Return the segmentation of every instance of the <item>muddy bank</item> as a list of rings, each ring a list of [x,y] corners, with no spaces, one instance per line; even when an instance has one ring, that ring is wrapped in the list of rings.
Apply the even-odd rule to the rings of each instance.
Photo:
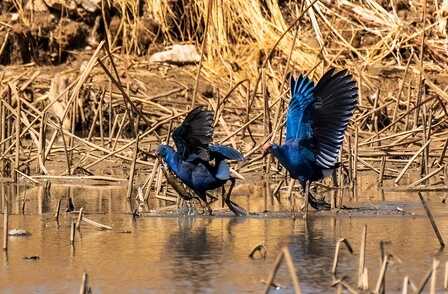
[[[118,6],[108,6],[105,0],[105,6],[101,9],[101,1],[91,0],[75,1],[42,0],[24,1],[22,6],[10,0],[4,0],[0,5],[0,64],[4,65],[13,64],[24,64],[32,62],[40,65],[65,63],[71,59],[74,51],[88,50],[94,48],[109,34],[110,42],[115,46],[121,46],[129,40],[135,40],[132,51],[140,55],[146,53],[151,43],[155,41],[158,26],[149,16],[142,13],[131,17],[136,17],[132,29],[124,32],[122,27],[123,19],[128,13],[120,10],[119,4],[114,3]]]

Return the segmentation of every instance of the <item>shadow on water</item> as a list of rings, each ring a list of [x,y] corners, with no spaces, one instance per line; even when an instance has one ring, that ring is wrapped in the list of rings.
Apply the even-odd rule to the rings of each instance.
[[[1,201],[2,209],[7,205],[10,213],[10,228],[26,229],[32,234],[27,237],[9,237],[9,251],[0,258],[0,289],[17,293],[43,292],[47,293],[72,293],[78,291],[83,271],[88,271],[94,292],[136,293],[140,291],[196,293],[207,292],[261,292],[276,256],[285,245],[289,248],[299,275],[302,289],[306,293],[331,293],[335,291],[330,285],[332,280],[331,270],[336,242],[341,238],[349,239],[355,252],[354,257],[341,248],[338,276],[346,275],[350,283],[355,287],[362,228],[366,223],[368,227],[366,255],[370,286],[375,285],[380,267],[380,241],[388,241],[386,251],[398,258],[389,266],[386,287],[392,292],[400,291],[404,276],[408,275],[416,285],[432,264],[432,257],[437,253],[438,243],[414,193],[393,192],[377,193],[375,185],[361,181],[357,197],[360,202],[353,202],[348,191],[344,203],[373,207],[380,211],[401,209],[408,211],[408,215],[397,215],[370,213],[355,216],[333,215],[320,216],[312,213],[306,222],[300,218],[294,219],[287,214],[279,218],[269,216],[241,218],[227,217],[140,217],[134,220],[131,215],[125,187],[48,184],[30,187],[26,186],[0,185],[3,196]],[[240,191],[232,198],[251,212],[282,210],[289,214],[285,198],[279,206],[278,201],[267,201],[263,195],[252,192],[246,195]],[[101,231],[83,222],[76,237],[74,249],[69,245],[71,219],[76,220],[77,214],[66,213],[67,201],[71,196],[76,210],[82,207],[88,218],[113,227],[113,231]],[[439,201],[445,192],[426,194],[443,236],[448,235],[448,218],[445,205]],[[285,287],[278,293],[291,293],[292,287],[286,267],[282,265],[275,282]],[[260,243],[264,244],[268,253],[266,259],[249,259],[248,255],[253,247]],[[62,202],[59,224],[53,219],[57,204],[61,198]],[[446,252],[441,252],[436,257],[444,264],[448,259]],[[24,256],[39,256],[38,260],[26,260]],[[443,281],[441,277],[438,281],[440,288]]]
[[[219,274],[219,270],[222,266],[221,262],[223,249],[222,244],[218,238],[208,233],[209,226],[213,220],[197,221],[190,217],[180,217],[177,222],[177,231],[173,232],[169,237],[166,244],[167,251],[172,255],[171,261],[173,270],[173,279],[181,281],[186,281],[192,291],[196,293],[205,288],[212,288],[212,280]],[[209,261],[214,259],[214,263]]]

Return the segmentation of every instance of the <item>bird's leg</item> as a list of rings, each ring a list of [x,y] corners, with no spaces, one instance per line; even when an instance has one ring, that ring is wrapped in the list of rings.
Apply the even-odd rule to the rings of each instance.
[[[305,209],[304,218],[307,219],[308,217],[308,206],[309,202],[310,186],[310,181],[306,181],[305,184],[304,192],[305,194]]]
[[[222,200],[221,203],[221,207],[224,208],[225,200],[224,202],[225,193],[226,193],[224,185],[222,186],[221,195]]]
[[[205,201],[206,208],[208,212],[208,215],[211,216],[213,215],[213,211],[210,206],[210,203],[207,201]]]
[[[327,210],[331,209],[331,205],[328,203],[323,199],[317,199],[310,190],[309,192],[309,202],[312,207],[317,210]]]
[[[231,180],[230,178],[231,184],[225,197],[224,196],[224,201],[232,212],[237,216],[242,216],[247,214],[245,210],[246,209],[244,209],[235,203],[230,199],[231,193],[235,185],[235,179],[232,178]]]
[[[205,203],[205,207],[206,209],[209,216],[210,214],[210,217],[213,213],[213,211],[210,206],[210,204],[207,200],[206,195],[205,193],[204,197],[199,197],[198,200],[199,198],[199,202],[201,205],[203,209],[204,207],[202,204],[203,201]]]

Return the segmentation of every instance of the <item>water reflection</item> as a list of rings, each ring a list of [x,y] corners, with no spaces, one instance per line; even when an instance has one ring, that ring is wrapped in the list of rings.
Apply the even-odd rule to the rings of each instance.
[[[394,261],[388,269],[387,286],[389,291],[400,291],[403,277],[407,275],[417,284],[431,265],[438,246],[430,225],[412,194],[408,193],[394,193],[360,192],[367,187],[374,188],[370,183],[361,181],[358,198],[366,205],[378,206],[382,199],[389,201],[378,207],[385,208],[399,207],[416,213],[416,216],[374,216],[352,217],[312,216],[306,221],[289,217],[279,218],[145,217],[133,220],[129,213],[129,202],[126,198],[126,187],[67,186],[54,184],[37,187],[0,185],[0,191],[4,191],[1,203],[3,209],[6,205],[12,214],[10,218],[11,228],[25,228],[33,234],[26,238],[11,238],[8,254],[0,257],[0,288],[3,292],[24,293],[36,292],[63,293],[78,291],[83,270],[90,274],[94,291],[102,293],[136,293],[141,291],[190,293],[213,292],[227,293],[244,292],[261,292],[276,256],[283,246],[288,246],[296,264],[304,293],[324,292],[332,293],[330,273],[336,240],[343,237],[349,240],[355,251],[355,256],[350,255],[345,249],[341,249],[338,273],[349,277],[349,282],[356,286],[356,276],[362,228],[366,223],[368,227],[366,263],[369,271],[369,285],[375,285],[381,262],[380,241],[388,241],[385,251],[399,257],[402,263]],[[68,197],[72,197],[76,209],[83,207],[89,218],[113,227],[113,231],[99,231],[91,226],[83,224],[75,242],[74,252],[69,243],[70,226],[72,215],[64,213]],[[288,210],[288,200],[283,197],[281,207],[276,200],[266,202],[263,193],[247,195],[241,192],[233,198],[251,211],[278,210]],[[444,237],[448,234],[446,206],[439,201],[444,193],[431,193],[428,199]],[[252,248],[261,242],[267,247],[268,255],[266,259],[250,260],[248,255]],[[276,279],[278,283],[287,287],[281,293],[292,292],[289,276],[286,267],[282,266]],[[60,198],[63,204],[59,227],[54,220],[54,212]],[[443,264],[448,258],[447,253],[441,252],[436,256]],[[39,261],[24,260],[23,256],[40,255]],[[344,191],[344,204],[350,197],[350,191]],[[438,279],[439,287],[444,279]]]

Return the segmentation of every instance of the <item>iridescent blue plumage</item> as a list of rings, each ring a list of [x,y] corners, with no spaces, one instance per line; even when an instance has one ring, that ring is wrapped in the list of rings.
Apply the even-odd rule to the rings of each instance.
[[[357,104],[358,90],[355,82],[346,71],[335,72],[332,68],[321,78],[316,86],[306,77],[302,75],[295,79],[291,77],[291,98],[286,119],[286,136],[284,145],[273,144],[267,147],[266,152],[271,152],[289,172],[292,178],[297,179],[304,185],[305,183],[322,179],[328,172],[336,167],[339,153],[343,140],[345,130]]]
[[[217,144],[211,144],[213,133],[213,113],[205,110],[201,107],[197,107],[188,114],[181,126],[172,131],[177,151],[167,145],[160,145],[158,153],[163,159],[168,168],[185,184],[189,187],[207,204],[206,194],[208,190],[212,190],[222,186],[228,181],[231,181],[231,186],[224,200],[231,210],[238,215],[243,213],[243,210],[230,200],[230,194],[235,181],[231,174],[229,166],[225,159],[240,161],[244,159],[240,152],[231,147]]]

